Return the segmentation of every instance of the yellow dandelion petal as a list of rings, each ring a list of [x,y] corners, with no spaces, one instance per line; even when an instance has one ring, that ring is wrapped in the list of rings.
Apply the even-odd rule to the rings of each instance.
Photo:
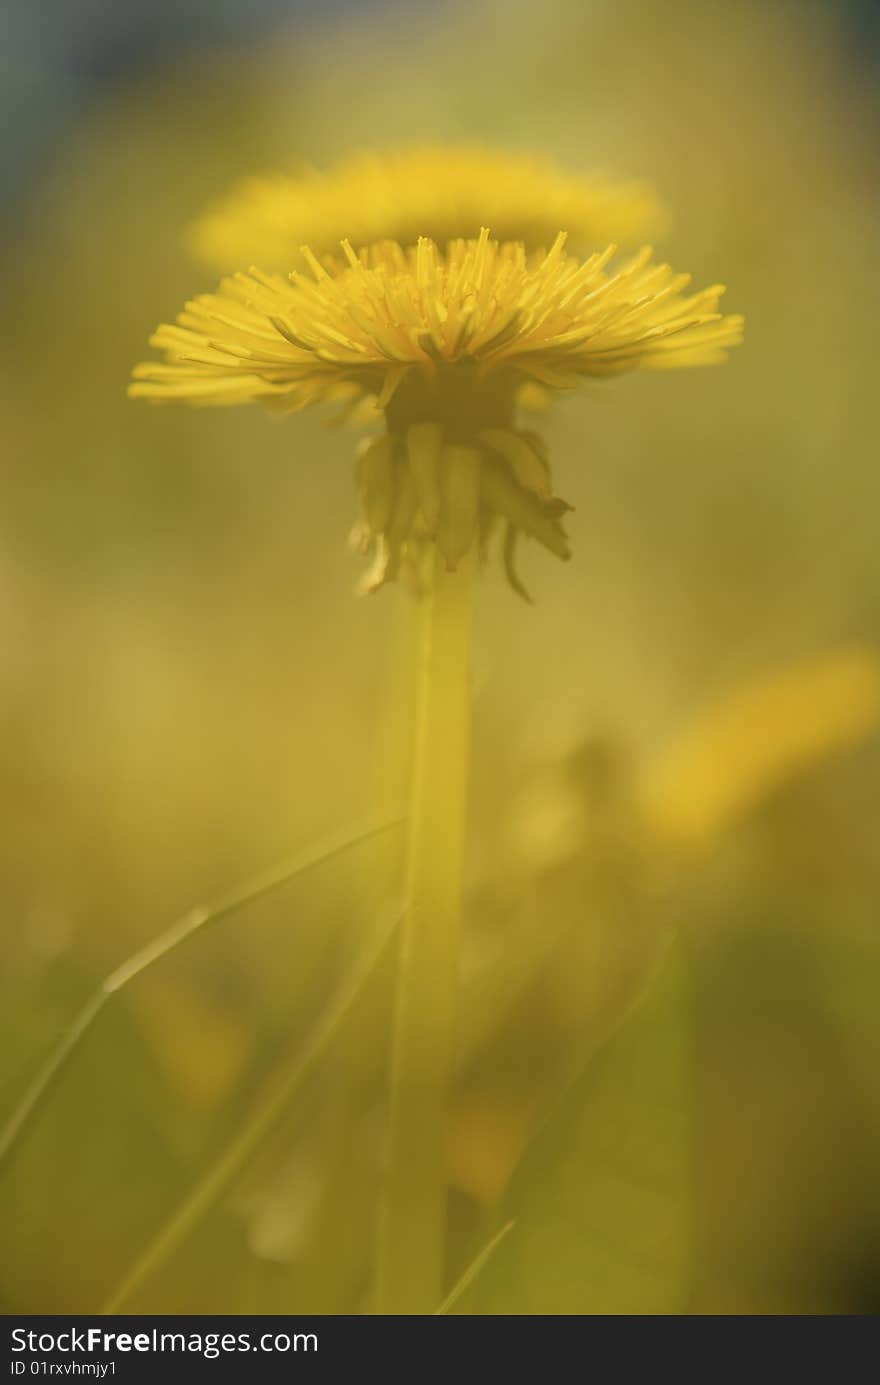
[[[316,278],[267,276],[256,270],[223,281],[216,293],[191,301],[175,325],[160,327],[152,339],[172,364],[188,361],[272,383],[323,382],[318,398],[345,373],[368,392],[383,391],[382,408],[410,366],[433,378],[446,366],[478,363],[484,374],[507,371],[542,382],[567,386],[579,377],[683,362],[656,358],[682,352],[687,365],[718,360],[719,352],[741,340],[742,318],[718,313],[718,286],[686,299],[677,292],[687,279],[653,263],[648,248],[614,272],[605,253],[583,262],[565,253],[562,235],[544,256],[511,255],[484,230],[476,240],[455,242],[444,256],[433,242],[423,239],[408,251],[388,246],[374,247],[369,264],[350,254],[345,267],[330,275],[310,256]],[[165,374],[155,379],[157,399],[172,380]]]

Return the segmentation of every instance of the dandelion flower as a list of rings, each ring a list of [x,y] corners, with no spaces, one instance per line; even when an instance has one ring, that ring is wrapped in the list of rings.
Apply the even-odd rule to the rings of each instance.
[[[536,156],[467,146],[357,153],[324,172],[309,169],[300,177],[277,176],[246,179],[200,217],[190,229],[189,244],[198,258],[224,272],[237,265],[259,262],[263,267],[286,272],[303,242],[321,256],[336,251],[344,236],[357,246],[388,240],[411,246],[423,235],[443,247],[453,239],[477,237],[481,225],[489,224],[498,241],[524,242],[529,251],[548,247],[560,227],[566,227],[574,245],[584,250],[613,241],[633,245],[660,232],[667,217],[650,189],[639,183],[617,183],[598,175],[569,174]]]
[[[563,560],[570,555],[561,520],[569,506],[553,495],[546,451],[538,436],[517,426],[516,399],[523,382],[534,381],[556,392],[589,377],[719,362],[741,338],[742,318],[719,313],[721,285],[685,295],[688,277],[654,261],[649,247],[613,269],[614,245],[583,260],[565,253],[566,234],[559,233],[549,251],[529,253],[521,242],[498,243],[484,228],[476,239],[450,241],[445,253],[426,237],[407,249],[389,241],[356,251],[344,240],[341,265],[303,250],[310,274],[270,275],[254,269],[223,280],[217,292],[191,301],[173,326],[161,326],[150,341],[166,354],[166,362],[136,366],[130,394],[156,401],[179,400],[198,405],[261,402],[282,410],[298,410],[315,403],[341,401],[349,408],[367,396],[385,419],[385,432],[362,446],[356,470],[363,514],[355,536],[364,552],[376,550],[368,585],[372,590],[391,579],[432,540],[453,569],[478,538],[483,549],[499,520],[505,524],[504,561],[513,587],[524,594],[513,564],[517,538],[526,533]]]

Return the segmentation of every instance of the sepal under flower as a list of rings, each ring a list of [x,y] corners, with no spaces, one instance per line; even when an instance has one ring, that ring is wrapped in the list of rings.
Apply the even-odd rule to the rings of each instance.
[[[469,444],[449,440],[438,422],[411,423],[402,434],[389,432],[361,444],[357,458],[356,479],[362,514],[352,532],[352,543],[360,553],[374,557],[361,589],[372,592],[398,577],[404,567],[410,575],[419,572],[419,552],[426,543],[434,541],[451,571],[476,543],[484,555],[499,521],[504,527],[503,560],[510,584],[525,600],[530,598],[517,573],[515,559],[517,540],[529,536],[564,561],[571,555],[560,517],[571,507],[553,495],[548,465],[534,434],[509,428],[480,429]]]

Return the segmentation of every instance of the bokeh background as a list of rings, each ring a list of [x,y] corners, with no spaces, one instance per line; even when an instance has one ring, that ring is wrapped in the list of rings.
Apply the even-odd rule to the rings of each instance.
[[[723,369],[622,380],[563,402],[547,423],[559,491],[573,502],[571,565],[529,550],[523,568],[537,605],[526,608],[491,569],[481,579],[475,657],[475,720],[459,1092],[449,1131],[452,1279],[503,1221],[516,1225],[456,1311],[483,1313],[873,1313],[880,1304],[880,937],[880,584],[876,398],[878,11],[868,4],[471,0],[466,3],[166,3],[7,0],[2,13],[0,443],[0,740],[2,896],[0,1114],[6,1115],[97,981],[178,914],[346,823],[396,814],[405,800],[410,715],[405,594],[353,597],[351,439],[308,414],[281,421],[257,411],[152,410],[123,396],[150,329],[213,278],[187,256],[182,229],[239,175],[326,161],[355,148],[450,139],[542,152],[566,166],[650,180],[675,216],[661,250],[701,282],[727,281],[729,308],[747,314],[747,342]],[[6,1312],[94,1312],[164,1220],[210,1169],[319,1021],[364,937],[399,902],[401,841],[393,831],[191,941],[111,1003],[0,1177],[0,1302]],[[312,1078],[254,1159],[130,1301],[144,1312],[364,1312],[382,1164],[389,969],[381,966]]]

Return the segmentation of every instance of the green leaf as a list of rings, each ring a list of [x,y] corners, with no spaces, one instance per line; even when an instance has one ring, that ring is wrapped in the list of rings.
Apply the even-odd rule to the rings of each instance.
[[[661,1315],[685,1312],[689,1286],[689,1208],[692,1182],[687,1005],[683,948],[678,942],[671,947],[641,1000],[560,1101],[520,1166],[500,1212],[501,1221],[515,1220],[515,1226],[459,1311],[486,1315]]]

